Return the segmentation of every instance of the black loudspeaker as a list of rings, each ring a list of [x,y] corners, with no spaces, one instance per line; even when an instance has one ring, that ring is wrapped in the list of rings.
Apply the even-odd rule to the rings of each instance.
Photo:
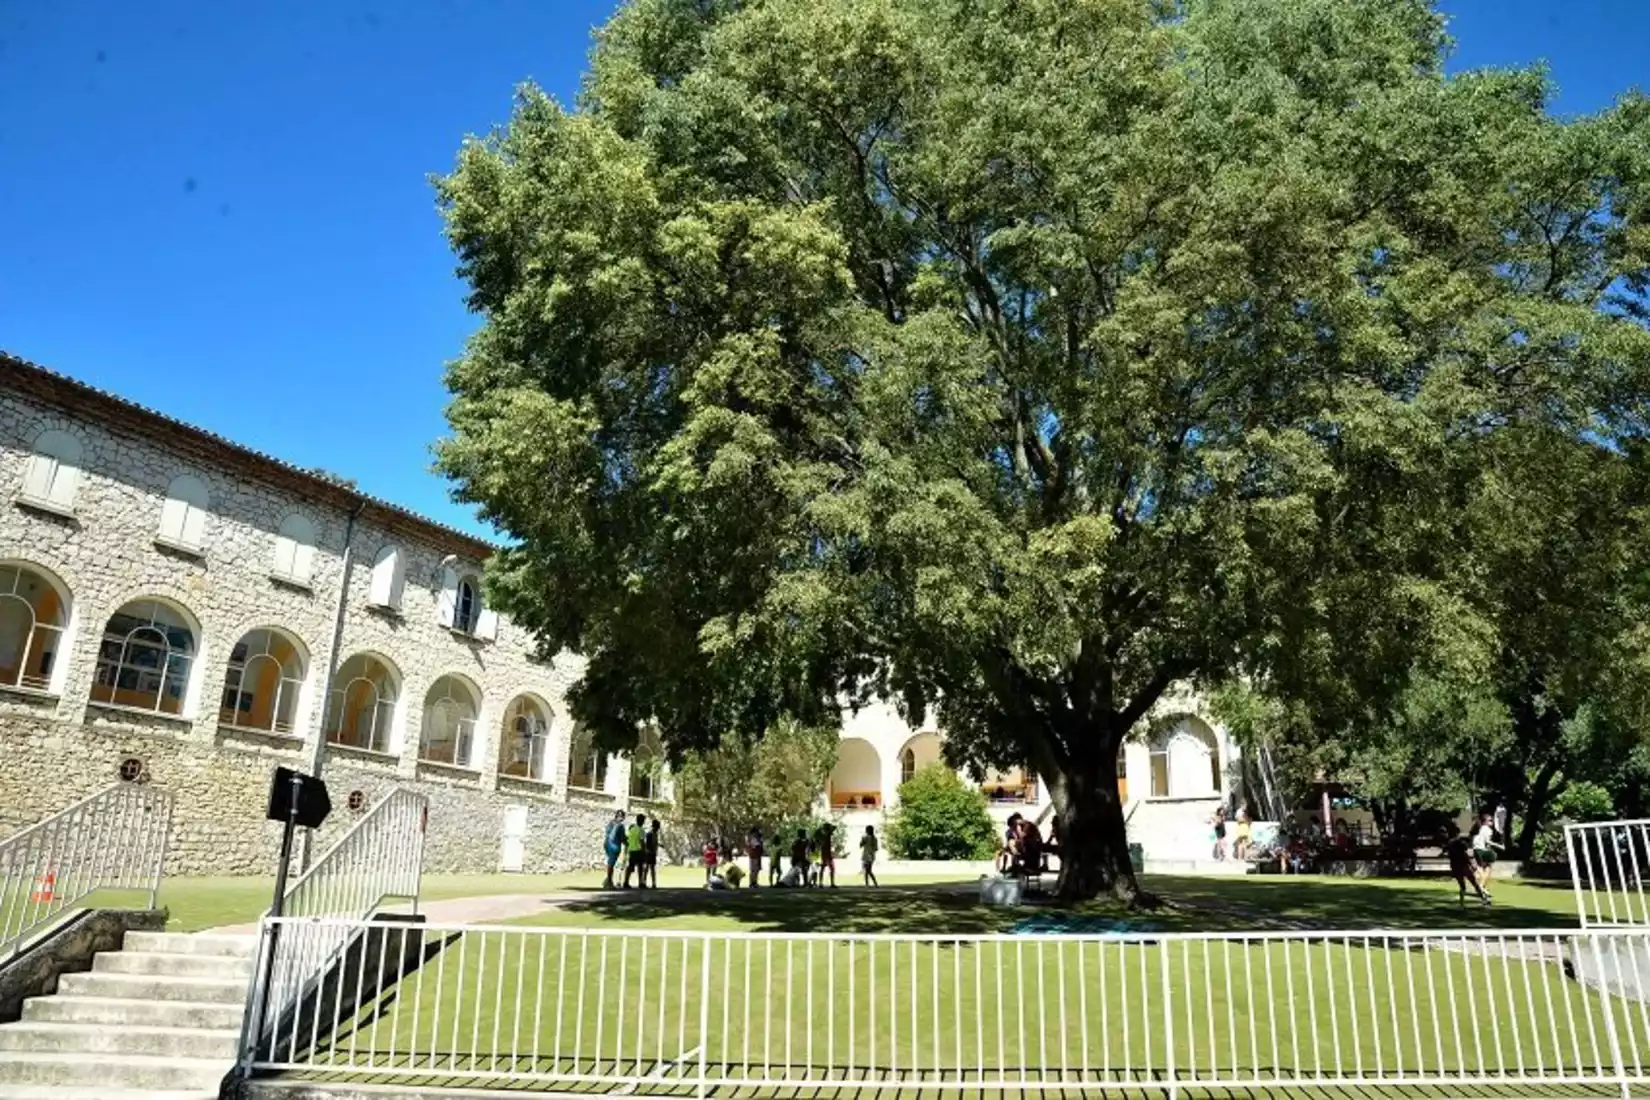
[[[292,819],[299,826],[312,829],[319,827],[331,812],[331,805],[325,784],[321,779],[294,771],[285,767],[277,767],[272,781],[267,815],[269,819],[284,823]]]

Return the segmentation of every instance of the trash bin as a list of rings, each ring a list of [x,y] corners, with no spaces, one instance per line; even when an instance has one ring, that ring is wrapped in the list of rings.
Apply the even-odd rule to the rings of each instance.
[[[1128,846],[1128,853],[1133,872],[1140,873],[1144,872],[1144,858],[1143,845],[1131,842]]]

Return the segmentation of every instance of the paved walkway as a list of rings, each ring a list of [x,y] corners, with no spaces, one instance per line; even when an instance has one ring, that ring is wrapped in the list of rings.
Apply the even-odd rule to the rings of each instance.
[[[516,919],[554,910],[566,903],[589,895],[563,894],[521,894],[517,895],[492,895],[427,901],[420,904],[417,909],[431,924],[487,924]],[[212,929],[216,934],[254,934],[258,929],[256,922]],[[410,906],[396,905],[385,910],[386,913],[410,912]]]

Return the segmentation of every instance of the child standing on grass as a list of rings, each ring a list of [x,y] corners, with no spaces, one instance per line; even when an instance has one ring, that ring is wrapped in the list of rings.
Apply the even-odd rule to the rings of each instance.
[[[644,884],[649,885],[654,889],[658,888],[657,872],[661,825],[660,820],[656,817],[651,817],[644,839],[644,852],[643,875]]]
[[[860,843],[862,874],[865,886],[879,886],[873,868],[879,845],[873,826],[867,825]]]
[[[819,855],[819,862],[817,884],[823,886],[826,875],[829,874],[831,888],[836,888],[834,861],[834,825],[824,824],[816,833],[816,843]]]
[[[763,839],[760,827],[753,827],[747,837],[746,844],[749,866],[750,888],[756,888],[760,884],[763,856]]]
[[[1488,896],[1488,887],[1494,863],[1496,859],[1496,852],[1501,846],[1494,841],[1494,831],[1493,820],[1490,814],[1482,814],[1472,842],[1473,858],[1478,870],[1477,882],[1483,893]]]
[[[604,889],[615,889],[614,873],[625,844],[624,810],[617,810],[604,831],[604,848],[606,860],[606,877],[604,883]]]
[[[710,884],[711,878],[715,874],[719,861],[719,846],[718,839],[713,836],[706,841],[702,851],[702,856],[705,869],[707,887]]]

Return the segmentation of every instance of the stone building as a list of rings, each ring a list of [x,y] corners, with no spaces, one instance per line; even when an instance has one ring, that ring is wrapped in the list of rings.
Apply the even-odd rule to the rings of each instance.
[[[484,604],[479,571],[491,545],[374,497],[31,363],[0,353],[0,836],[135,773],[176,793],[173,873],[267,873],[274,864],[279,828],[263,819],[270,775],[278,763],[308,771],[319,761],[336,805],[321,844],[394,785],[415,785],[431,797],[426,868],[432,871],[551,870],[589,864],[599,856],[601,825],[617,806],[665,810],[669,791],[656,742],[625,758],[594,753],[569,716],[563,695],[582,669],[576,654],[536,660],[533,639]],[[1128,747],[1125,787],[1133,828],[1147,827],[1155,857],[1191,857],[1202,844],[1202,824],[1235,785],[1237,749],[1186,700],[1165,708],[1154,741]],[[853,830],[882,823],[904,778],[939,758],[943,734],[929,724],[913,730],[887,705],[845,714],[841,755],[821,801]],[[982,783],[999,820],[1016,811],[1047,816],[1048,794],[1032,775],[1011,771]]]
[[[182,874],[269,872],[279,831],[264,820],[269,778],[277,763],[307,769],[319,751],[336,809],[321,842],[392,786],[414,782],[431,796],[428,865],[432,871],[543,870],[590,862],[599,850],[600,824],[613,807],[653,793],[654,771],[625,759],[595,760],[580,746],[562,697],[581,666],[572,654],[536,661],[531,640],[483,603],[478,573],[490,545],[388,503],[16,358],[0,357],[0,823],[0,834],[32,822],[135,771],[177,795],[171,869]],[[328,693],[326,671],[336,655],[339,665]]]

